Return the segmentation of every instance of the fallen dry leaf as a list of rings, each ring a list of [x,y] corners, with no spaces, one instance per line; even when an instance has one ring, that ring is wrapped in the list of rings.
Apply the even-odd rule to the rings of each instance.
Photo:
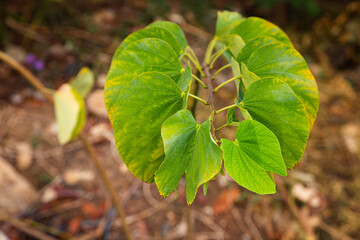
[[[240,194],[240,190],[237,188],[233,188],[231,189],[223,190],[220,194],[216,200],[213,204],[214,213],[216,214],[220,214],[225,212],[229,210],[233,205],[236,200],[239,196]]]

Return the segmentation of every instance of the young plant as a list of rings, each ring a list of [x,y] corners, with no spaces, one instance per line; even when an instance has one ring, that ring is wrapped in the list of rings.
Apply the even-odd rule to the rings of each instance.
[[[287,35],[279,28],[266,20],[255,17],[244,18],[236,12],[223,11],[218,13],[215,36],[207,48],[203,65],[199,61],[189,45],[181,28],[174,23],[165,21],[154,22],[145,28],[129,35],[115,52],[105,85],[105,103],[114,131],[116,145],[120,155],[132,174],[144,181],[150,183],[155,182],[162,196],[167,196],[175,190],[181,177],[186,173],[186,187],[187,203],[192,204],[199,187],[203,184],[205,193],[209,182],[220,172],[223,160],[225,170],[240,185],[259,194],[271,194],[276,192],[276,188],[273,173],[283,176],[287,176],[287,169],[291,169],[300,161],[318,110],[318,92],[315,80],[303,58],[293,46]],[[238,95],[233,104],[222,109],[215,110],[213,94],[230,82],[235,82]],[[210,106],[211,112],[208,120],[199,124],[187,108],[189,96]],[[216,130],[229,126],[237,126],[236,137],[234,141],[226,139],[216,140]],[[209,90],[209,96],[206,101],[190,93],[193,80]],[[232,68],[233,77],[214,88],[212,84],[218,73],[227,68]],[[227,124],[214,127],[214,116],[227,109]],[[223,55],[229,63],[217,71],[213,70],[214,62]],[[200,73],[201,79],[193,74],[189,60]],[[240,110],[244,119],[240,121],[235,112]]]

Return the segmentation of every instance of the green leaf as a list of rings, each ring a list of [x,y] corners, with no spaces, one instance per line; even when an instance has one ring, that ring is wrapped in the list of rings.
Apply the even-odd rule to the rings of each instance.
[[[76,90],[73,89],[70,84],[63,84],[54,94],[54,98],[55,112],[58,131],[58,139],[60,144],[64,144],[75,138],[79,134],[83,127],[85,123],[86,114],[83,99]]]
[[[254,82],[260,79],[257,75],[248,70],[248,69],[245,64],[241,62],[241,68],[240,66],[242,77],[242,81],[245,88],[245,90]]]
[[[205,197],[207,194],[208,189],[209,181],[208,181],[204,183],[203,186],[203,193]]]
[[[230,61],[231,66],[234,78],[235,77],[240,77],[242,75],[240,70],[240,66],[238,62],[232,57]],[[236,87],[238,93],[241,88],[240,83],[240,78],[239,78],[235,80],[235,83]]]
[[[288,168],[293,168],[300,160],[304,152],[309,134],[308,122],[305,109],[303,105],[289,86],[284,82],[278,79],[269,78],[256,81],[249,86],[241,103],[242,107],[247,110],[253,119],[261,123],[271,130],[277,137],[280,143],[283,157]]]
[[[274,38],[279,41],[290,46],[292,46],[292,44],[290,40],[286,34],[277,26],[269,22],[264,19],[256,17],[249,17],[243,21],[238,25],[231,31],[231,34],[237,34],[241,36],[243,40],[247,43],[251,40],[260,36],[266,36]]]
[[[316,118],[317,110],[318,112],[319,99],[317,86],[314,78],[302,56],[292,47],[277,42],[275,43],[268,44],[254,51],[246,63],[247,69],[261,78],[274,77],[286,82],[296,94],[305,107],[308,115],[310,130]]]
[[[89,69],[85,67],[86,68],[82,68],[78,74],[70,83],[71,86],[84,98],[90,91],[94,84],[94,77],[95,79],[93,72]]]
[[[225,169],[234,180],[240,185],[259,194],[269,194],[277,192],[276,191],[274,182],[265,170],[274,172],[283,176],[286,176],[286,167],[282,157],[279,143],[276,137],[272,132],[259,122],[252,120],[245,120],[240,123],[236,133],[236,137],[234,141],[223,139],[221,147],[224,153],[224,163]]]
[[[183,69],[177,55],[169,45],[169,44],[160,39],[148,38],[136,41],[128,45],[117,57],[113,59],[106,81],[105,88],[105,104],[111,121],[113,121],[113,109],[119,95],[124,87],[136,77],[140,74],[146,72],[158,72],[166,75],[173,79],[177,83],[181,76]]]
[[[179,81],[178,86],[182,92],[183,91],[185,93],[184,98],[183,107],[181,108],[186,109],[187,107],[187,103],[188,97],[191,87],[191,80],[192,78],[190,65],[188,65],[181,77]]]
[[[147,27],[149,28],[142,29],[131,34],[127,37],[125,39],[118,48],[115,53],[113,57],[113,58],[117,58],[121,51],[125,49],[131,43],[141,39],[151,38],[155,38],[160,39],[168,43],[172,48],[179,58],[183,51],[179,44],[175,38],[174,35],[164,28],[156,27]]]
[[[218,11],[217,15],[216,30],[216,35],[222,37],[228,35],[231,31],[234,28],[240,24],[244,19],[240,14],[236,12],[224,11]]]
[[[181,28],[175,23],[167,21],[157,21],[152,23],[147,27],[157,27],[165,29],[170,32],[174,36],[178,43],[184,51],[188,44],[185,35]]]
[[[244,119],[249,120],[253,120],[251,116],[247,110],[243,108],[239,101],[237,100],[239,99],[235,99],[235,101],[234,101],[238,108],[239,108],[242,115]],[[242,97],[241,100],[243,97],[242,95]]]
[[[219,40],[221,41],[229,48],[230,52],[234,57],[238,56],[239,53],[243,47],[244,47],[245,43],[240,36],[234,34],[228,35],[227,35]]]
[[[155,173],[164,159],[163,143],[161,137],[161,126],[165,120],[182,108],[185,95],[173,80],[164,74],[153,72],[148,72],[139,75],[126,85],[119,94],[116,104],[114,106],[112,121],[116,145],[121,157],[131,172],[137,177],[146,182],[153,182]]]
[[[278,41],[274,38],[265,36],[261,36],[253,39],[246,43],[245,45],[238,54],[236,58],[236,59],[239,63],[243,62],[246,63],[248,59],[255,50],[265,45],[276,42]]]
[[[227,124],[232,124],[237,125],[239,121],[236,115],[235,111],[236,107],[235,107],[228,109],[227,114]]]
[[[162,130],[162,135],[165,147],[166,158],[155,175],[155,181],[161,195],[167,196],[175,190],[182,175],[186,172],[186,194],[188,204],[192,203],[196,195],[198,187],[211,179],[219,172],[222,163],[221,158],[221,150],[214,141],[210,134],[210,121],[208,120],[201,124],[197,124],[190,111],[186,110],[181,110],[163,123]]]

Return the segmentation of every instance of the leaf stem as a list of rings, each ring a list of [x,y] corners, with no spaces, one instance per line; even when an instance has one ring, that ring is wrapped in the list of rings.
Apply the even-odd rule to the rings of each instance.
[[[215,88],[213,91],[216,92],[222,87],[227,84],[237,79],[242,78],[239,76],[235,77],[234,77],[224,82]]]
[[[91,158],[97,169],[104,183],[106,188],[109,193],[117,211],[121,221],[127,240],[133,240],[129,226],[126,221],[124,208],[121,205],[113,186],[100,162],[93,147],[87,140],[84,136],[84,134],[80,134],[80,138],[89,154],[90,154]],[[0,59],[7,63],[20,73],[40,92],[44,95],[49,102],[54,103],[53,95],[48,94],[48,91],[44,85],[40,81],[37,77],[36,77],[28,70],[18,62],[10,56],[0,50]]]
[[[219,69],[213,74],[212,79],[215,79],[218,74],[223,70],[227,68],[231,67],[231,64],[228,64],[224,66]]]
[[[231,108],[237,106],[236,104],[231,104],[233,105],[230,105],[221,109],[220,109],[216,111],[215,110],[215,114],[219,114],[221,112]]]
[[[205,54],[205,58],[204,61],[206,65],[209,65],[211,60],[211,55],[215,46],[216,42],[216,38],[213,38],[210,42],[207,49]]]
[[[221,49],[216,52],[211,58],[212,59],[210,65],[210,67],[208,68],[212,69],[214,64],[219,57],[226,51],[228,50],[228,47],[223,48],[225,49]]]
[[[195,66],[200,73],[202,77],[205,77],[205,75],[202,70],[201,66],[197,63],[195,59],[187,53],[185,53],[184,56],[186,56]]]
[[[208,88],[206,84],[199,78],[195,75],[193,74],[192,73],[192,77],[197,81],[206,89]]]
[[[206,105],[209,105],[209,103],[203,99],[199,97],[197,97],[197,96],[190,93],[189,92],[189,96],[201,102]]]
[[[219,131],[221,129],[225,127],[230,126],[230,124],[226,123],[225,124],[221,126],[216,129],[215,130],[215,131]]]
[[[196,55],[191,47],[188,47],[187,50],[188,50],[190,54],[197,63],[200,67],[201,65]]]

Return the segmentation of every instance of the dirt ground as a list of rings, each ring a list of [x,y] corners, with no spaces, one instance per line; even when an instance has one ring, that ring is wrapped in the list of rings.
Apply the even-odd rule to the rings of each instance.
[[[96,84],[87,100],[87,121],[84,131],[94,147],[125,208],[128,222],[135,239],[241,239],[245,240],[278,239],[360,239],[360,114],[359,109],[360,77],[360,3],[356,1],[316,1],[318,10],[317,14],[288,1],[276,1],[274,6],[266,7],[263,1],[204,1],[199,5],[190,1],[147,1],[143,0],[114,2],[105,0],[79,1],[71,5],[68,1],[9,1],[0,3],[0,48],[24,64],[49,88],[56,88],[68,81],[84,66],[88,66],[96,75]],[[239,10],[245,16],[256,15],[265,18],[281,26],[307,61],[317,81],[320,97],[320,106],[318,116],[310,136],[303,159],[286,177],[276,177],[277,193],[273,195],[259,196],[239,186],[228,176],[220,176],[209,184],[208,194],[204,197],[201,188],[192,207],[186,207],[185,180],[181,180],[177,191],[164,200],[160,197],[155,184],[145,184],[133,176],[119,157],[114,143],[111,125],[104,111],[102,91],[112,55],[125,36],[156,19],[179,20],[190,44],[201,60],[214,27],[216,9]],[[10,67],[0,62],[0,169],[14,169],[12,182],[0,184],[0,239],[126,239],[108,194],[87,152],[78,139],[63,146],[58,144],[53,106]],[[228,105],[235,96],[232,85],[215,94],[218,109]],[[196,118],[200,123],[207,115],[207,110],[199,104]],[[234,137],[234,128],[223,128],[218,136]],[[27,63],[28,54],[34,54],[40,63],[36,65]],[[1,187],[12,183],[11,195],[6,195]],[[226,72],[218,77],[218,83],[229,78]],[[0,171],[0,181],[8,173]],[[2,218],[3,214],[11,214],[10,218]],[[215,123],[220,126],[224,119]]]

